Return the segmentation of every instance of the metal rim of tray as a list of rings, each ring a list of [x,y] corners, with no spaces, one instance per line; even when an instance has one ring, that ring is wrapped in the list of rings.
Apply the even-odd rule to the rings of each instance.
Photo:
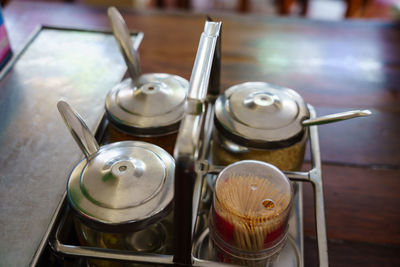
[[[201,258],[201,253],[202,246],[204,243],[208,243],[209,239],[209,229],[207,228],[203,231],[194,244],[194,256],[198,258]],[[292,250],[292,253],[294,253],[296,258],[295,259],[297,263],[297,266],[300,266],[301,258],[300,252],[298,248],[295,240],[289,234],[288,237],[285,247],[288,247],[288,250]],[[285,248],[282,249],[285,250]]]

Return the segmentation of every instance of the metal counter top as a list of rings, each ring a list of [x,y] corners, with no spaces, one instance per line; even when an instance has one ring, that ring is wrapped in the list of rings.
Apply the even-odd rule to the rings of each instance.
[[[29,264],[45,233],[52,217],[65,191],[68,176],[75,163],[83,156],[76,145],[58,113],[56,104],[59,99],[64,98],[81,113],[90,128],[93,129],[103,113],[106,93],[122,78],[126,68],[114,37],[108,33],[50,28],[43,27],[39,30],[24,50],[18,56],[9,71],[5,70],[1,73],[0,88],[0,232],[0,257],[2,266],[25,266]]]

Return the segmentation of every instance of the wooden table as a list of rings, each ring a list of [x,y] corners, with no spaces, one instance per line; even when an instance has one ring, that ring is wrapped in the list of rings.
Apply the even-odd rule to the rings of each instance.
[[[330,266],[400,266],[400,104],[400,24],[355,21],[331,22],[229,15],[215,17],[223,22],[221,87],[225,89],[232,85],[246,81],[264,81],[296,89],[321,115],[352,109],[371,109],[373,115],[367,118],[357,119],[319,127],[322,160]],[[138,13],[122,10],[130,30],[139,29],[146,34],[140,50],[143,72],[162,72],[173,73],[189,79],[204,19],[203,15],[176,13]],[[109,28],[105,9],[63,4],[12,2],[3,11],[6,25],[14,51],[19,50],[32,31],[40,24],[84,28]],[[312,192],[311,186],[306,185],[304,195],[305,266],[317,266],[317,259]]]

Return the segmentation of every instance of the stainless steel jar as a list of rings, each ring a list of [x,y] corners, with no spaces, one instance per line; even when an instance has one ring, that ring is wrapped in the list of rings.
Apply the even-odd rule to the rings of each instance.
[[[189,85],[187,80],[179,76],[163,73],[156,73],[142,74],[140,66],[138,53],[133,47],[127,27],[122,17],[115,8],[109,8],[108,13],[113,31],[128,68],[128,73],[130,77],[126,79],[112,89],[107,96],[105,105],[107,116],[112,125],[119,131],[111,128],[111,141],[122,140],[138,140],[157,144],[172,154],[180,122],[183,116],[185,102]]]
[[[72,171],[68,183],[67,193],[70,205],[82,222],[94,229],[107,232],[131,232],[141,230],[165,217],[172,209],[173,192],[174,160],[166,151],[154,145],[138,141],[124,141],[103,146],[94,154],[80,162]]]
[[[75,216],[75,225],[79,240],[82,245],[115,249],[123,249],[151,253],[167,253],[172,246],[171,237],[172,225],[166,221],[173,207],[174,173],[175,166],[173,157],[160,147],[148,143],[137,141],[126,141],[114,143],[99,147],[96,141],[78,114],[63,100],[57,104],[61,114],[75,139],[86,157],[71,172],[67,187],[68,200]],[[105,265],[105,261],[91,261],[97,266]]]
[[[138,80],[138,85],[133,84],[132,79],[128,78],[113,88],[106,97],[106,107],[107,117],[114,127],[120,131],[134,137],[129,139],[144,141],[156,144],[162,147],[172,154],[180,122],[183,116],[185,101],[189,84],[188,81],[178,76],[159,73],[141,75]],[[110,136],[116,136],[120,139],[128,139],[130,137],[115,133]]]
[[[231,87],[218,97],[215,106],[215,116],[214,120],[215,130],[213,135],[212,156],[214,164],[227,165],[240,160],[251,159],[267,162],[283,170],[299,170],[303,162],[307,136],[307,127],[303,126],[301,122],[309,117],[309,112],[306,104],[300,95],[291,89],[281,87],[262,82],[248,82]]]

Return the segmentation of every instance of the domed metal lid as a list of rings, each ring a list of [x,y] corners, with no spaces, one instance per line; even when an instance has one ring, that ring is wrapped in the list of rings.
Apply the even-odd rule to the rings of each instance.
[[[216,127],[231,140],[249,147],[262,148],[281,148],[292,144],[300,140],[303,135],[304,129],[301,123],[304,119],[309,117],[309,113],[306,104],[300,95],[293,90],[286,88],[262,82],[248,82],[231,87],[217,99],[215,106],[215,118]]]
[[[106,108],[107,114],[112,123],[121,129],[130,132],[135,133],[135,135],[159,135],[177,131],[184,112],[184,105],[189,84],[187,80],[178,76],[160,73],[154,73],[141,75],[138,80],[139,86],[135,86],[131,79],[127,79],[113,88],[106,97]]]
[[[132,230],[139,230],[158,220],[168,213],[172,207],[173,193],[174,162],[172,157],[165,151],[159,147],[148,143],[135,141],[126,141],[110,144],[102,147],[87,160],[81,161],[71,174],[68,184],[68,195],[69,201],[75,211],[93,227],[103,230],[120,231],[125,228]]]

